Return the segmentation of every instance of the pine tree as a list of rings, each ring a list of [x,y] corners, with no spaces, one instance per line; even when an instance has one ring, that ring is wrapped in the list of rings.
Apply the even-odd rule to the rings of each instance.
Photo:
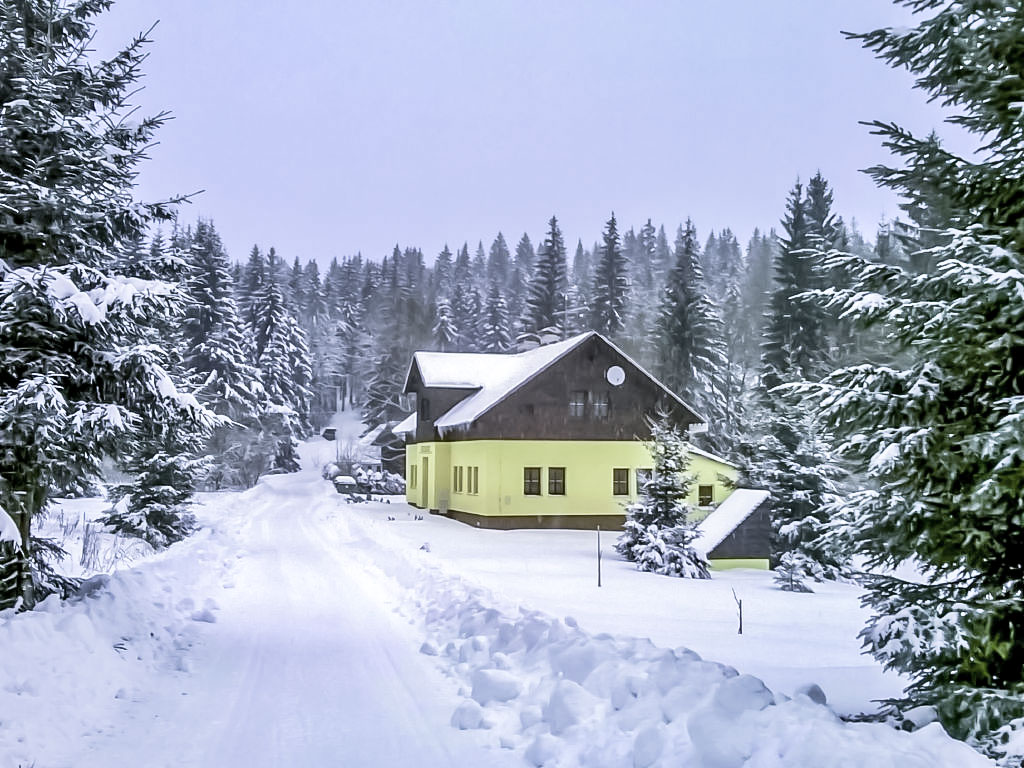
[[[946,220],[929,255],[936,266],[925,274],[852,255],[828,257],[826,267],[846,271],[853,288],[825,294],[847,316],[884,334],[897,361],[888,365],[852,365],[831,374],[814,391],[821,399],[821,415],[836,432],[844,453],[868,479],[864,489],[849,496],[842,508],[847,543],[873,570],[865,601],[874,613],[862,635],[867,651],[911,680],[898,707],[934,706],[945,728],[998,754],[1006,723],[1024,727],[1024,647],[1019,634],[1024,622],[1024,424],[1024,228],[1024,183],[1024,123],[1020,118],[1024,9],[1018,4],[906,2],[918,14],[939,10],[910,28],[882,29],[856,37],[893,66],[907,67],[934,100],[960,111],[954,119],[985,148],[965,160],[892,124],[874,124],[888,149],[903,160],[901,167],[874,167],[872,177],[930,211],[946,211]],[[900,579],[892,568],[913,562],[925,578],[911,582]]]
[[[454,320],[452,309],[447,299],[439,299],[436,308],[436,319],[433,329],[434,341],[437,348],[443,352],[454,351],[458,348],[459,332]]]
[[[727,371],[721,331],[721,320],[707,296],[704,288],[695,225],[688,219],[685,226],[679,228],[676,240],[676,263],[669,276],[667,286],[659,308],[657,324],[658,373],[660,378],[670,389],[691,402],[711,420],[720,419],[722,404],[720,379]]]
[[[502,353],[511,351],[513,342],[509,327],[510,323],[507,305],[498,285],[493,283],[489,292],[481,330],[481,340],[480,347],[481,351],[491,353]]]
[[[508,287],[511,277],[512,268],[511,255],[503,235],[500,231],[490,247],[486,273],[487,284],[497,284],[503,291]]]
[[[775,403],[773,407],[755,406],[750,419],[756,426],[750,439],[741,443],[737,450],[741,471],[740,486],[768,489],[772,530],[773,567],[781,568],[776,581],[783,590],[812,592],[806,581],[819,582],[841,578],[848,570],[848,556],[830,533],[834,508],[840,497],[840,485],[846,474],[819,425],[808,411],[784,401]]]
[[[529,284],[532,280],[535,258],[534,250],[528,234],[524,233],[516,248],[509,289],[509,303],[510,317],[519,322],[524,316]]]
[[[620,249],[616,220],[613,214],[606,224],[600,258],[594,273],[594,279],[591,295],[591,328],[613,339],[623,326],[626,297],[629,286],[626,261]]]
[[[447,243],[436,259],[432,276],[434,293],[439,298],[445,298],[450,297],[452,288],[452,280],[453,270],[452,255]]]
[[[117,533],[142,538],[157,549],[183,539],[193,529],[193,519],[188,510],[189,501],[200,479],[208,472],[209,464],[204,449],[211,432],[210,425],[195,422],[188,414],[173,409],[162,409],[159,418],[147,420],[125,444],[119,467],[130,479],[113,488],[109,498],[118,503],[100,521]],[[147,251],[131,246],[120,269],[126,276],[168,282],[179,286],[186,280],[189,269],[187,259],[176,244],[165,246],[159,230]],[[164,349],[164,365],[171,380],[180,391],[187,391],[195,384],[184,364],[184,340],[180,324],[186,307],[182,306],[176,314],[152,325],[147,335],[151,346]],[[161,405],[155,400],[149,407],[155,411]]]
[[[256,415],[263,393],[258,371],[247,362],[246,345],[234,299],[227,257],[212,221],[200,220],[197,224],[186,255],[189,265],[188,293],[191,300],[182,324],[183,366],[198,386],[197,396],[212,412],[240,421]]]
[[[534,273],[529,285],[525,313],[525,324],[529,330],[537,332],[547,328],[559,328],[559,312],[565,311],[567,280],[567,255],[563,237],[556,218],[553,215],[549,222],[549,230],[536,263]]]
[[[591,254],[585,250],[581,240],[578,240],[576,251],[574,255],[572,269],[572,284],[583,293],[585,294],[592,280],[592,275]]]
[[[821,310],[815,302],[803,295],[818,286],[814,266],[809,256],[814,242],[813,231],[802,186],[798,180],[791,192],[787,204],[787,213],[782,223],[786,236],[780,239],[774,266],[775,280],[769,306],[766,331],[762,348],[763,384],[767,391],[787,381],[810,378],[822,372],[827,353],[823,332]]]
[[[67,4],[28,0],[0,5],[0,90],[4,104],[0,128],[0,361],[0,508],[17,523],[20,542],[13,552],[7,543],[0,608],[30,604],[49,592],[65,592],[71,582],[53,572],[49,558],[60,551],[54,544],[31,535],[33,519],[45,508],[53,488],[92,484],[100,477],[99,457],[105,452],[118,458],[141,424],[170,410],[187,414],[199,423],[209,416],[185,393],[179,392],[165,370],[163,353],[149,344],[149,330],[175,312],[181,298],[167,283],[128,278],[116,273],[116,254],[137,242],[153,220],[169,218],[173,204],[141,204],[131,198],[139,165],[165,116],[127,120],[149,40],[140,35],[108,61],[96,62],[89,50],[96,18],[110,3],[98,0]]]
[[[236,284],[237,303],[241,320],[250,327],[254,325],[256,312],[255,304],[259,295],[262,291],[267,279],[267,272],[266,259],[258,247],[254,244],[248,260],[241,270],[241,281]]]
[[[651,423],[652,438],[646,444],[653,458],[653,475],[640,490],[638,502],[627,506],[624,529],[616,544],[617,551],[628,560],[636,563],[638,569],[673,576],[705,579],[710,577],[707,561],[693,549],[692,541],[697,537],[696,525],[689,520],[691,510],[686,500],[693,477],[687,474],[689,462],[686,443],[679,429],[664,416]]]

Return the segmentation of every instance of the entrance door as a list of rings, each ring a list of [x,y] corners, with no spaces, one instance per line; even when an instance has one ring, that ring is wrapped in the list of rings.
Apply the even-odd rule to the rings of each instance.
[[[422,460],[421,506],[426,509],[430,510],[430,499],[429,468],[429,458],[425,457]]]

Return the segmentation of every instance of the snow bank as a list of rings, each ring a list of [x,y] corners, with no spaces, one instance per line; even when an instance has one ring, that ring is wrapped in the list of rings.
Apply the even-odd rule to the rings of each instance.
[[[967,768],[992,764],[969,747],[948,737],[936,723],[910,734],[885,725],[843,722],[824,702],[819,688],[811,685],[792,698],[771,692],[760,679],[702,657],[687,648],[660,648],[646,639],[585,632],[572,617],[561,620],[531,609],[502,610],[494,596],[436,565],[428,552],[403,551],[382,527],[352,516],[345,524],[363,527],[379,548],[365,551],[365,566],[391,577],[404,595],[403,613],[421,623],[430,657],[459,685],[462,701],[455,707],[450,721],[455,728],[485,732],[497,747],[516,750],[533,766],[647,766],[690,765],[722,768],[787,765],[815,767],[861,765],[936,768]]]
[[[84,738],[121,719],[122,707],[149,695],[157,678],[182,675],[188,670],[190,651],[205,623],[214,619],[215,604],[207,598],[207,579],[218,578],[229,564],[223,556],[223,546],[210,531],[201,531],[188,541],[112,575],[98,574],[85,581],[77,596],[64,602],[52,596],[30,611],[17,614],[11,609],[0,614],[0,768],[15,768],[32,765],[76,765]]]

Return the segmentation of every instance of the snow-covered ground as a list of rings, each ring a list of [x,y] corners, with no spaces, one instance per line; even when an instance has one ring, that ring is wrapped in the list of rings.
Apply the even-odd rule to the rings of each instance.
[[[602,588],[596,587],[596,539],[588,532],[490,532],[427,516],[399,502],[348,505],[316,471],[327,442],[303,446],[309,469],[295,475],[266,478],[250,492],[203,495],[198,510],[202,531],[162,553],[130,552],[113,576],[98,578],[90,595],[63,604],[51,599],[31,613],[0,615],[0,768],[70,766],[575,766],[969,766],[989,763],[932,725],[910,735],[881,725],[844,723],[835,712],[857,711],[900,687],[859,654],[855,634],[862,620],[855,587],[834,584],[810,596],[774,591],[766,574],[748,571],[718,572],[710,583],[639,574],[615,557],[606,537]],[[64,504],[63,530],[74,513],[88,519],[100,501]],[[732,588],[744,602],[744,635],[738,635]],[[824,689],[829,705],[821,705],[819,691],[800,686],[814,682]]]

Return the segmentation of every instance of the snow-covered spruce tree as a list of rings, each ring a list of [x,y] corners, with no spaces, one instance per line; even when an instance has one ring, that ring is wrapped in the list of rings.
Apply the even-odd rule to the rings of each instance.
[[[550,327],[559,327],[559,313],[565,310],[565,294],[568,282],[567,273],[567,254],[562,233],[555,216],[549,220],[549,231],[538,255],[533,273],[528,286],[524,322],[526,329],[535,332]]]
[[[188,503],[200,478],[208,472],[208,459],[203,450],[212,430],[190,422],[190,417],[173,408],[161,410],[158,400],[150,404],[150,412],[160,416],[143,422],[123,447],[123,457],[118,467],[132,479],[113,488],[110,495],[115,505],[102,519],[103,523],[115,532],[143,539],[156,548],[161,548],[184,538],[194,528],[194,519],[187,511]],[[173,243],[166,245],[158,231],[147,251],[132,247],[122,258],[121,271],[128,276],[159,280],[179,285],[187,281],[188,263],[179,246]],[[146,336],[154,348],[163,350],[165,366],[171,379],[180,390],[195,385],[183,363],[182,306],[177,313],[161,318],[146,330]]]
[[[481,327],[481,351],[491,353],[502,353],[511,351],[513,347],[513,342],[510,331],[510,322],[507,304],[497,283],[493,283],[488,294],[486,310]]]
[[[508,297],[510,316],[517,325],[514,332],[522,326],[528,292],[528,286],[532,279],[536,255],[530,238],[524,233],[517,245],[514,257],[509,285],[509,293]]]
[[[454,321],[452,308],[448,300],[443,298],[438,300],[436,308],[436,319],[433,328],[433,336],[436,347],[443,352],[454,351],[458,345],[459,332]]]
[[[790,194],[782,223],[785,233],[775,252],[774,265],[775,278],[766,314],[757,402],[748,404],[747,420],[754,430],[742,440],[736,454],[740,461],[744,484],[770,491],[773,567],[786,566],[778,584],[785,590],[805,581],[838,578],[843,574],[848,558],[825,534],[831,529],[837,481],[845,475],[823,432],[824,427],[793,392],[787,389],[823,372],[828,357],[822,306],[806,294],[820,284],[819,259],[813,255],[814,244],[824,242],[822,233],[829,220],[825,181],[816,175],[814,199],[807,198],[799,181]],[[818,219],[813,220],[808,210],[812,205]]]
[[[309,360],[310,356],[306,336],[284,301],[276,281],[269,278],[257,302],[258,313],[253,333],[257,355],[256,360],[264,390],[270,402],[290,408],[297,415],[299,423],[306,422],[311,396],[310,386],[312,376]]]
[[[646,444],[653,458],[653,475],[639,492],[639,501],[626,507],[626,523],[616,545],[616,550],[640,570],[687,578],[710,578],[707,561],[691,546],[696,534],[696,524],[688,520],[691,509],[686,501],[693,478],[687,472],[689,461],[686,442],[679,428],[670,422],[667,416],[660,416],[651,426],[652,437]]]
[[[696,230],[692,222],[688,219],[685,226],[679,229],[676,240],[676,262],[671,272],[659,308],[656,330],[658,357],[657,370],[660,378],[670,389],[691,402],[712,420],[720,421],[722,403],[721,382],[727,372],[720,317],[707,296],[700,264]]]
[[[599,260],[594,271],[591,299],[591,328],[613,339],[623,327],[627,292],[629,287],[626,261],[620,247],[616,220],[613,212],[605,227]]]
[[[489,250],[486,271],[486,280],[488,284],[497,284],[503,293],[509,284],[512,265],[511,254],[503,234],[499,231]]]
[[[783,590],[812,591],[807,582],[839,579],[847,571],[848,559],[841,542],[831,535],[835,505],[839,498],[840,484],[846,474],[808,409],[781,400],[772,407],[752,403],[749,421],[755,430],[752,437],[739,443],[736,453],[741,469],[740,486],[769,490],[773,561],[777,583]]]
[[[249,486],[249,462],[241,455],[250,453],[241,446],[250,442],[243,434],[246,430],[259,430],[258,417],[266,400],[258,369],[248,363],[247,354],[248,345],[242,332],[233,294],[233,281],[229,273],[227,256],[212,221],[199,220],[194,228],[186,257],[190,266],[187,288],[191,300],[182,323],[183,367],[197,387],[197,398],[210,410],[229,421],[222,420],[215,428],[207,446],[211,461],[207,482],[215,489],[227,486]]]
[[[779,239],[774,261],[774,277],[762,347],[762,383],[767,391],[796,376],[806,378],[821,374],[827,354],[827,343],[824,337],[823,314],[820,306],[804,294],[818,287],[818,275],[810,251],[815,242],[802,185],[798,180],[789,196],[786,215],[782,222],[786,235]]]
[[[820,414],[840,436],[842,450],[870,478],[871,486],[850,496],[843,508],[850,544],[874,571],[913,562],[925,579],[908,583],[891,574],[871,576],[865,601],[874,613],[862,636],[867,649],[881,662],[912,680],[897,708],[930,704],[951,734],[970,739],[999,754],[999,727],[1024,715],[1024,641],[1024,335],[1024,125],[1020,111],[1024,98],[1024,7],[1020,3],[924,2],[903,2],[917,13],[935,12],[910,29],[882,29],[856,37],[892,65],[910,69],[921,89],[957,114],[950,120],[977,137],[984,150],[966,160],[890,124],[874,123],[887,148],[903,160],[902,166],[872,168],[873,178],[928,209],[948,212],[948,221],[928,253],[936,267],[922,274],[851,255],[831,254],[826,265],[849,273],[852,289],[825,293],[850,318],[880,330],[899,353],[894,364],[848,366],[829,375],[813,392],[821,398]]]
[[[65,590],[69,583],[52,572],[46,558],[54,553],[53,543],[32,537],[32,519],[45,507],[53,488],[96,481],[104,453],[117,456],[142,425],[168,408],[203,424],[209,415],[191,398],[179,393],[164,368],[162,351],[147,343],[146,328],[172,310],[181,298],[168,284],[117,275],[116,255],[136,241],[155,219],[168,217],[173,203],[141,204],[131,198],[138,165],[164,117],[127,120],[148,40],[142,35],[106,62],[86,61],[96,16],[109,7],[109,0],[85,0],[73,3],[21,0],[0,4],[0,228],[0,448],[0,506],[16,520],[21,541],[13,578],[0,596],[0,608],[31,603],[50,592]]]

